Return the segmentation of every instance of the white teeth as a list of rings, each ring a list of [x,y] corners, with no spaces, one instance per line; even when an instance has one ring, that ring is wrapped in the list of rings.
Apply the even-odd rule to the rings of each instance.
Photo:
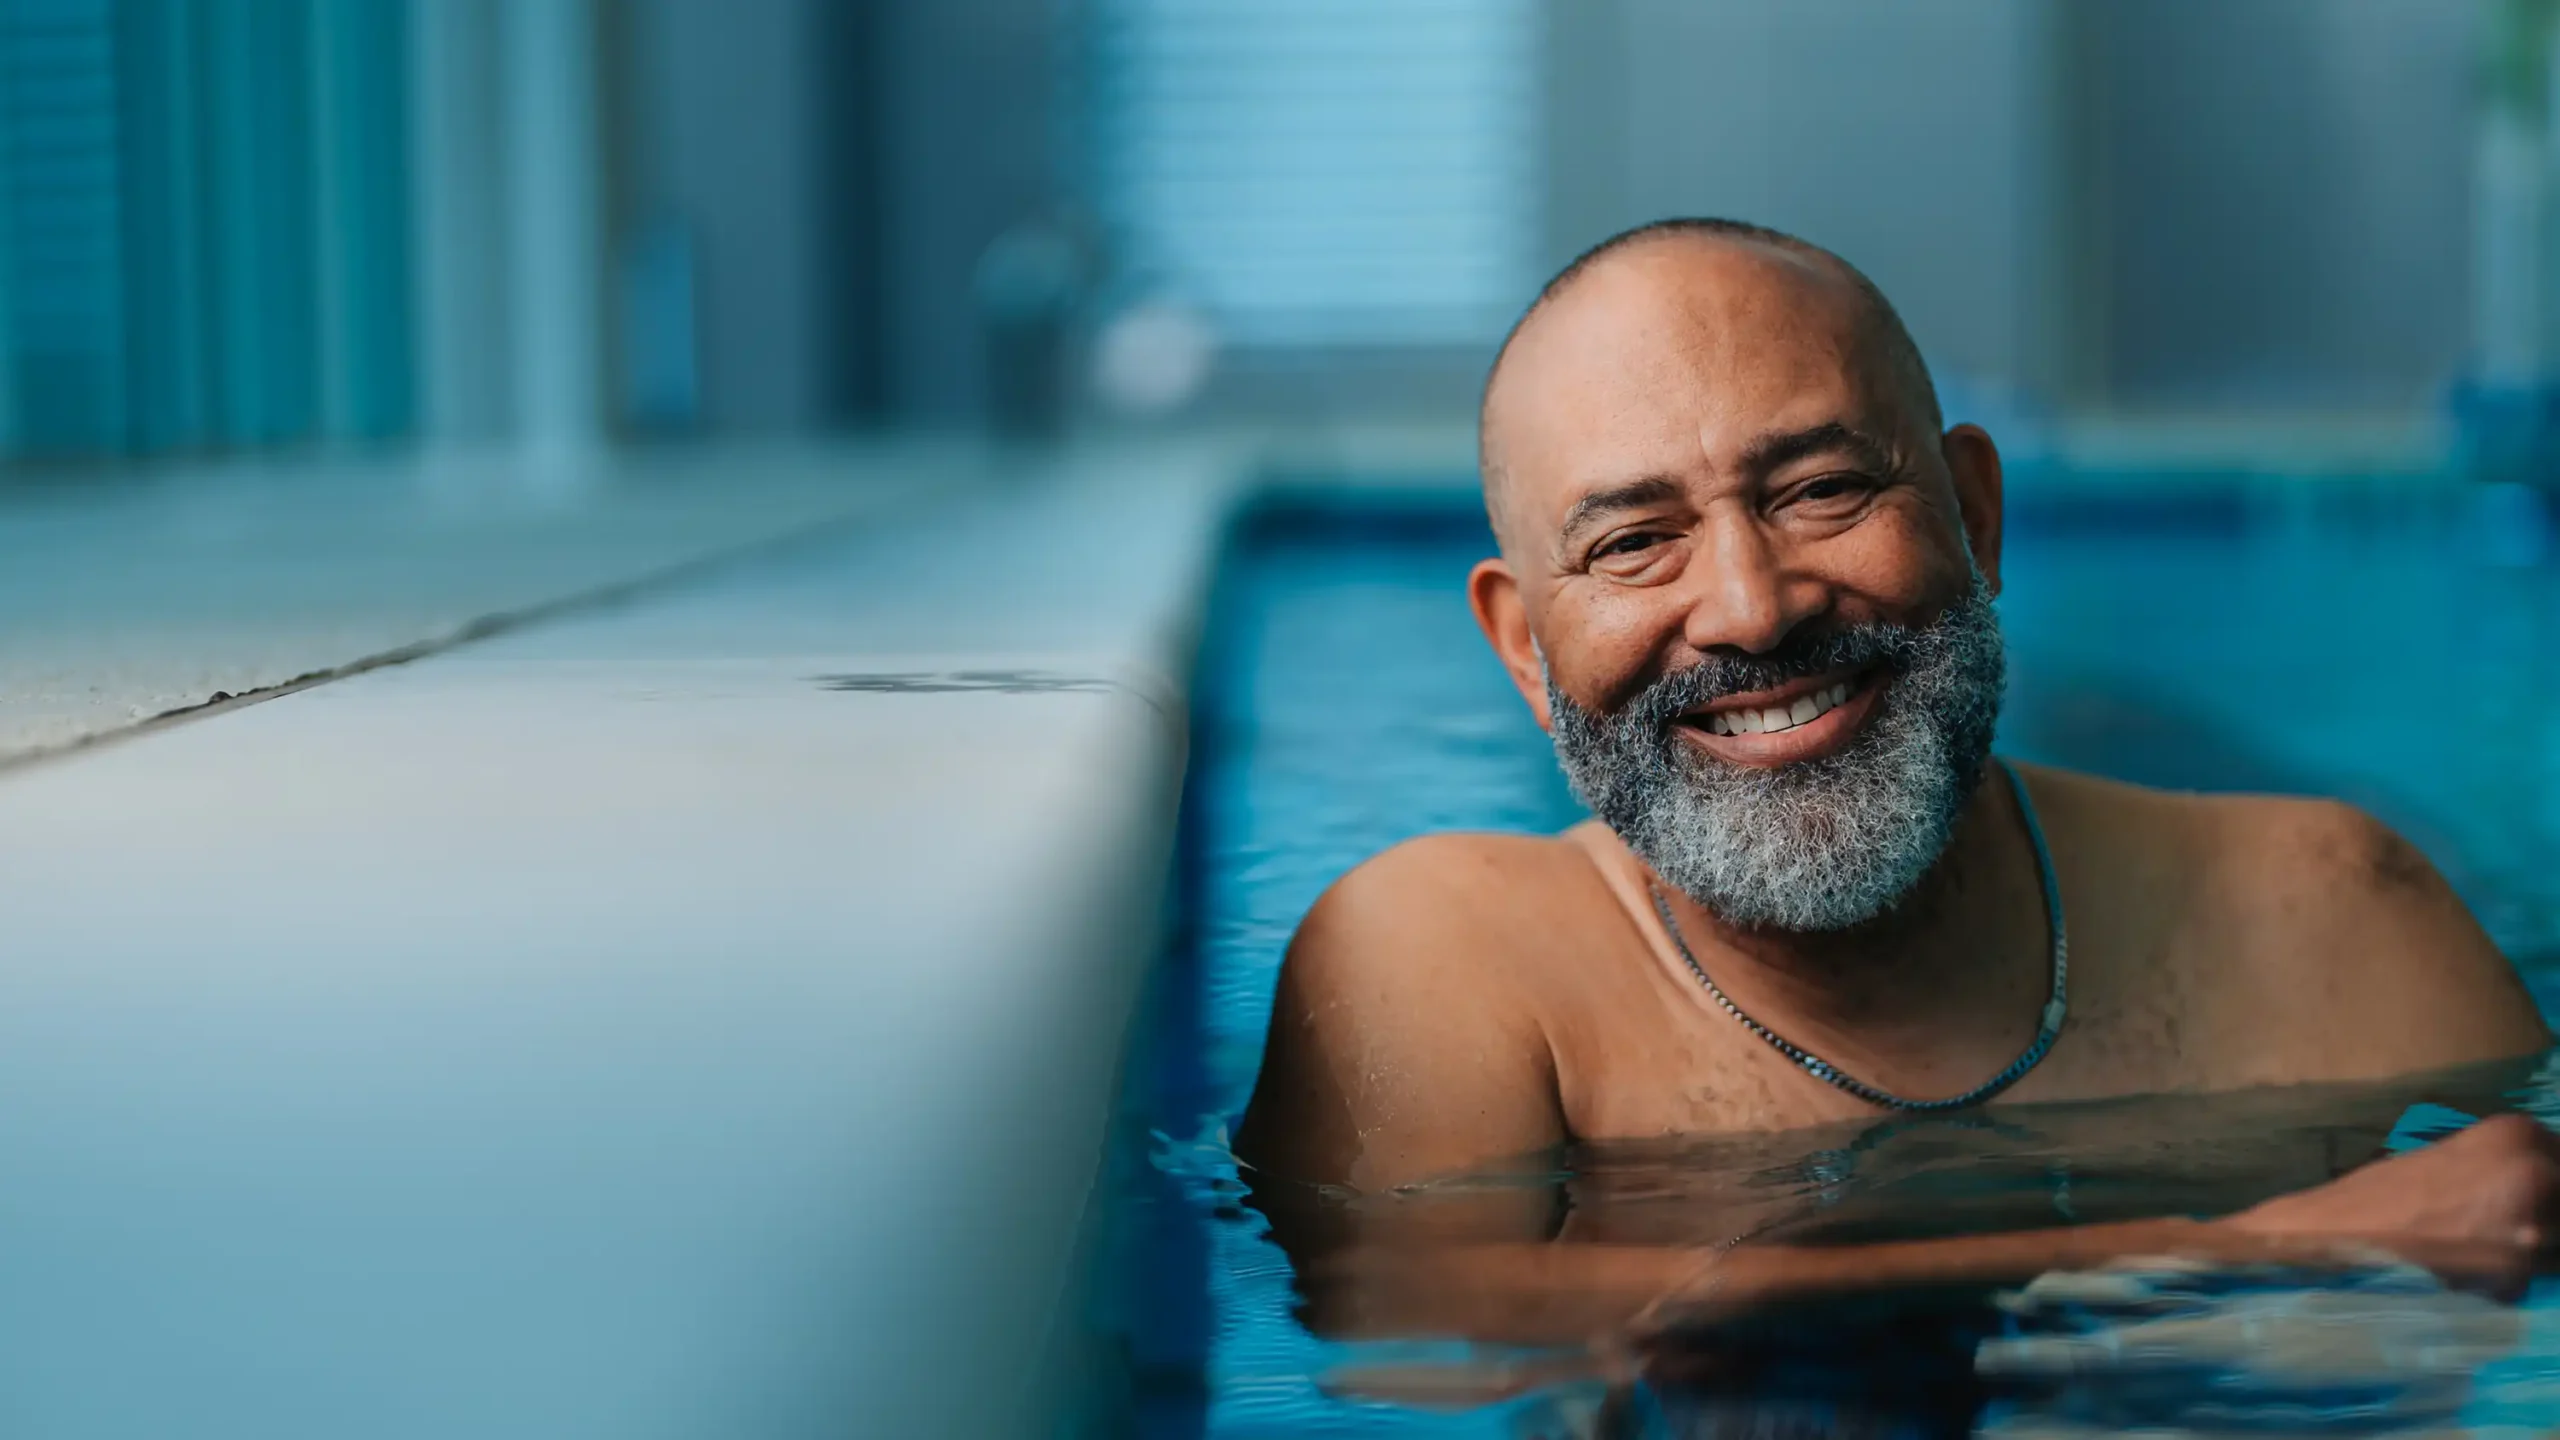
[[[1809,722],[1845,702],[1851,692],[1851,683],[1844,681],[1810,695],[1797,699],[1788,706],[1713,712],[1706,717],[1706,727],[1711,734],[1728,735],[1772,733],[1788,730]]]

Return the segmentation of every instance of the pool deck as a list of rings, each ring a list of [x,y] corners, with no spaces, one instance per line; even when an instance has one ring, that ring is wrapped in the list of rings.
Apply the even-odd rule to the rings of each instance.
[[[1128,1018],[1158,941],[1184,756],[1188,670],[1223,519],[1268,469],[1355,467],[1406,484],[1466,474],[1445,433],[1196,438],[1029,454],[955,443],[682,454],[587,467],[504,459],[239,468],[0,494],[0,1058],[1,1389],[14,1430],[87,1435],[1031,1434],[1094,1397],[1074,1283]]]

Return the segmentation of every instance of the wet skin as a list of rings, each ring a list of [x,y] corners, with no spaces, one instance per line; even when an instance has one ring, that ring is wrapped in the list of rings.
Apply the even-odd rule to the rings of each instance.
[[[1611,712],[1656,679],[1718,653],[1764,654],[1796,634],[1863,619],[1922,626],[1963,595],[1975,566],[1998,587],[2002,472],[1993,439],[1969,424],[1943,431],[1858,290],[1819,258],[1728,240],[1673,236],[1610,255],[1531,315],[1501,362],[1484,413],[1488,498],[1502,553],[1472,574],[1468,596],[1488,639],[1543,726],[1547,674],[1581,706]],[[1303,921],[1283,971],[1262,1075],[1237,1145],[1264,1188],[1295,1181],[1375,1194],[1567,1143],[1779,1129],[1874,1118],[1874,1109],[1802,1072],[1708,1002],[1651,912],[1644,864],[1595,822],[1555,837],[1440,835],[1398,846],[1345,875]],[[2514,973],[2427,861],[2370,816],[2324,801],[2168,794],[2044,768],[2026,771],[2070,918],[2073,1010],[2057,1046],[2003,1101],[2017,1103],[2374,1079],[2536,1053],[2550,1038]],[[1781,1033],[1866,1080],[1907,1096],[1958,1094],[2004,1067],[2033,1035],[2047,985],[2048,929],[2031,850],[2006,786],[1981,786],[1937,868],[1892,916],[1849,933],[1813,936],[1741,931],[1676,895],[1674,912],[1691,947],[1737,1003]],[[2259,1206],[2216,1226],[1993,1237],[1969,1250],[1880,1253],[1862,1274],[2035,1270],[2104,1257],[2110,1244],[2219,1253],[2378,1235],[2503,1285],[2537,1252],[2560,1171],[2540,1130],[2502,1126]],[[1873,716],[1873,676],[1839,675],[1717,704],[1677,728],[1677,740],[1733,765],[1786,765],[1845,746]],[[1608,1324],[1694,1279],[1703,1257],[1673,1246],[1575,1262],[1593,1303],[1556,1325]],[[1525,1220],[1476,1236],[1467,1273],[1556,1262],[1498,1251],[1547,1236]],[[1790,728],[1736,726],[1734,717],[1847,683],[1847,701]],[[1780,1257],[1752,1262],[1778,1291],[1815,1273]],[[1362,1247],[1375,1217],[1326,1224],[1327,1245]],[[2454,1191],[2498,1196],[2495,1204],[2455,1206]]]

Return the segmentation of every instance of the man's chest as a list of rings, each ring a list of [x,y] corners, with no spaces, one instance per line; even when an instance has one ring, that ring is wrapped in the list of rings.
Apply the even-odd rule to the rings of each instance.
[[[1564,1121],[1576,1138],[1599,1140],[1790,1128],[1875,1118],[1879,1107],[1821,1078],[1708,998],[1668,983],[1614,986],[1547,1027]],[[2145,987],[2091,974],[2075,998],[2059,1036],[2036,1064],[2001,1095],[2008,1102],[2081,1100],[2224,1088],[2252,1083],[2247,1035],[2265,1031],[2272,1017],[2250,1017],[2246,996],[2218,997],[2153,956],[2120,955],[2096,946],[2091,972],[2143,966],[2160,979]],[[1902,1065],[1867,1073],[1843,1051],[1817,1056],[1850,1074],[1918,1100],[1961,1092],[1989,1079],[2018,1057],[2006,1050],[1965,1063],[1917,1052]],[[2019,1052],[2034,1038],[2037,1015],[2022,1005],[2015,1030]]]

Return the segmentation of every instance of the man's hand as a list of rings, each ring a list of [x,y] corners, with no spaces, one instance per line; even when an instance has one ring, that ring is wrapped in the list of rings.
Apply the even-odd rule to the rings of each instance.
[[[2247,1233],[2276,1237],[2365,1241],[2436,1271],[2449,1281],[2510,1296],[2521,1292],[2537,1262],[2549,1252],[2560,1207],[2560,1139],[2526,1116],[2507,1114],[2489,1118],[2435,1144],[2364,1167],[2320,1186],[2273,1199],[2229,1218],[2224,1224]]]

